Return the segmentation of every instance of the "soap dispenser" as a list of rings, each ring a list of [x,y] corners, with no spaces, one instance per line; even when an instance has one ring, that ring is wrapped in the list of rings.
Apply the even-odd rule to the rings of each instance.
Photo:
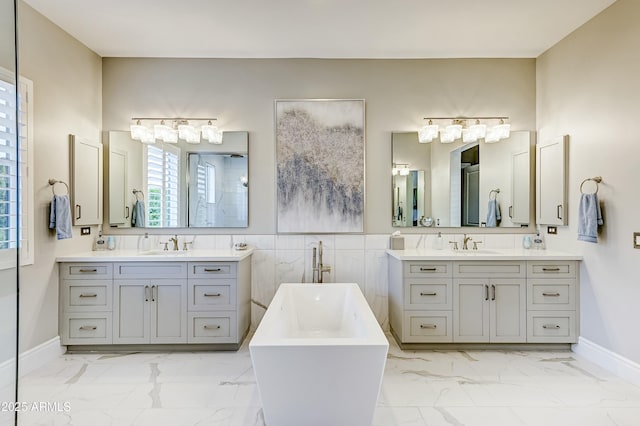
[[[98,235],[95,240],[94,249],[94,251],[98,251],[105,250],[107,245],[101,231],[99,231]]]
[[[434,238],[433,248],[437,250],[442,250],[444,245],[444,242],[440,231],[438,233],[435,239]]]
[[[150,250],[150,240],[148,234],[149,233],[145,233],[141,241],[140,248],[140,249],[142,252],[146,252]]]

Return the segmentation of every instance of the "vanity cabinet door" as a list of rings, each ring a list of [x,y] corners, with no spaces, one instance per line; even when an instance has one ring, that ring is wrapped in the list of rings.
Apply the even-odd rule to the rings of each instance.
[[[113,331],[113,344],[128,344],[149,343],[150,332],[149,321],[149,315],[151,295],[150,294],[151,284],[149,280],[116,280],[114,283],[114,308]]]
[[[490,322],[490,341],[496,343],[517,343],[526,341],[526,281],[523,279],[492,279],[489,284]]]
[[[152,280],[151,289],[152,296],[151,303],[151,319],[150,324],[151,328],[150,339],[150,343],[187,343],[187,285],[186,280]]]
[[[567,180],[568,136],[561,136],[536,145],[536,223],[544,225],[567,225]]]
[[[480,343],[484,342],[499,343],[517,343],[526,341],[526,280],[518,278],[510,279],[460,279],[454,280],[454,304],[453,308],[454,316],[454,342]]]
[[[119,344],[160,343],[186,343],[187,329],[187,306],[186,280],[166,279],[145,279],[143,280],[119,280],[114,283],[115,295],[114,299],[115,305],[114,331],[113,342]]]
[[[72,216],[74,225],[94,225],[102,223],[102,214],[103,184],[102,180],[103,154],[102,143],[96,142],[70,135],[70,142],[72,150],[72,157],[71,161],[72,167]]]
[[[489,279],[458,279],[454,280],[453,295],[453,310],[454,314],[453,327],[453,338],[454,342],[489,342],[490,336],[489,287]]]

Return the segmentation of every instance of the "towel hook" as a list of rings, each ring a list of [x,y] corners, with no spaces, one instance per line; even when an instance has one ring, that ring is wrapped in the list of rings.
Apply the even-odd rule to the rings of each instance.
[[[489,196],[489,200],[491,200],[492,198],[491,199],[492,194],[494,194],[494,198],[493,199],[497,199],[497,194],[500,193],[500,189],[498,188],[490,191]]]
[[[63,181],[51,178],[48,181],[48,182],[51,187],[51,188],[53,195],[60,195],[60,194],[56,194],[55,189],[55,185],[59,183],[64,185],[66,189],[66,194],[61,194],[63,195],[68,195],[69,193],[69,188],[67,183]]]
[[[143,191],[135,189],[133,189],[132,193],[135,195],[137,200],[140,201],[144,201],[144,195]],[[140,194],[141,198],[139,196]]]
[[[583,195],[584,194],[583,187],[584,184],[589,181],[594,181],[596,184],[596,188],[594,194],[597,194],[598,192],[599,187],[598,184],[602,182],[602,177],[600,176],[595,176],[595,177],[584,179],[586,180],[583,180],[580,186],[580,191]]]

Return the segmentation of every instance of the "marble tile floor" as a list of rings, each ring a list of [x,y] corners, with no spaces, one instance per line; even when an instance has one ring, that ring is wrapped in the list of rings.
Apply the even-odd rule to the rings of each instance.
[[[597,426],[610,425],[640,425],[640,387],[630,384],[568,351],[401,351],[389,335],[390,347],[381,392],[375,414],[374,425],[388,426],[395,425],[509,425],[563,425]],[[20,384],[20,402],[49,402],[49,408],[20,413],[18,425],[74,425],[81,426],[122,425],[184,426],[193,425],[265,425],[259,395],[252,369],[247,340],[238,352],[100,354],[79,354],[65,355],[25,377]]]

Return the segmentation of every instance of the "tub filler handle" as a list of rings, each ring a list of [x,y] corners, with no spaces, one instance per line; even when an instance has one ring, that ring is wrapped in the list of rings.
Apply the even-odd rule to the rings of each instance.
[[[435,329],[437,328],[436,324],[421,324],[420,327],[422,329]]]

